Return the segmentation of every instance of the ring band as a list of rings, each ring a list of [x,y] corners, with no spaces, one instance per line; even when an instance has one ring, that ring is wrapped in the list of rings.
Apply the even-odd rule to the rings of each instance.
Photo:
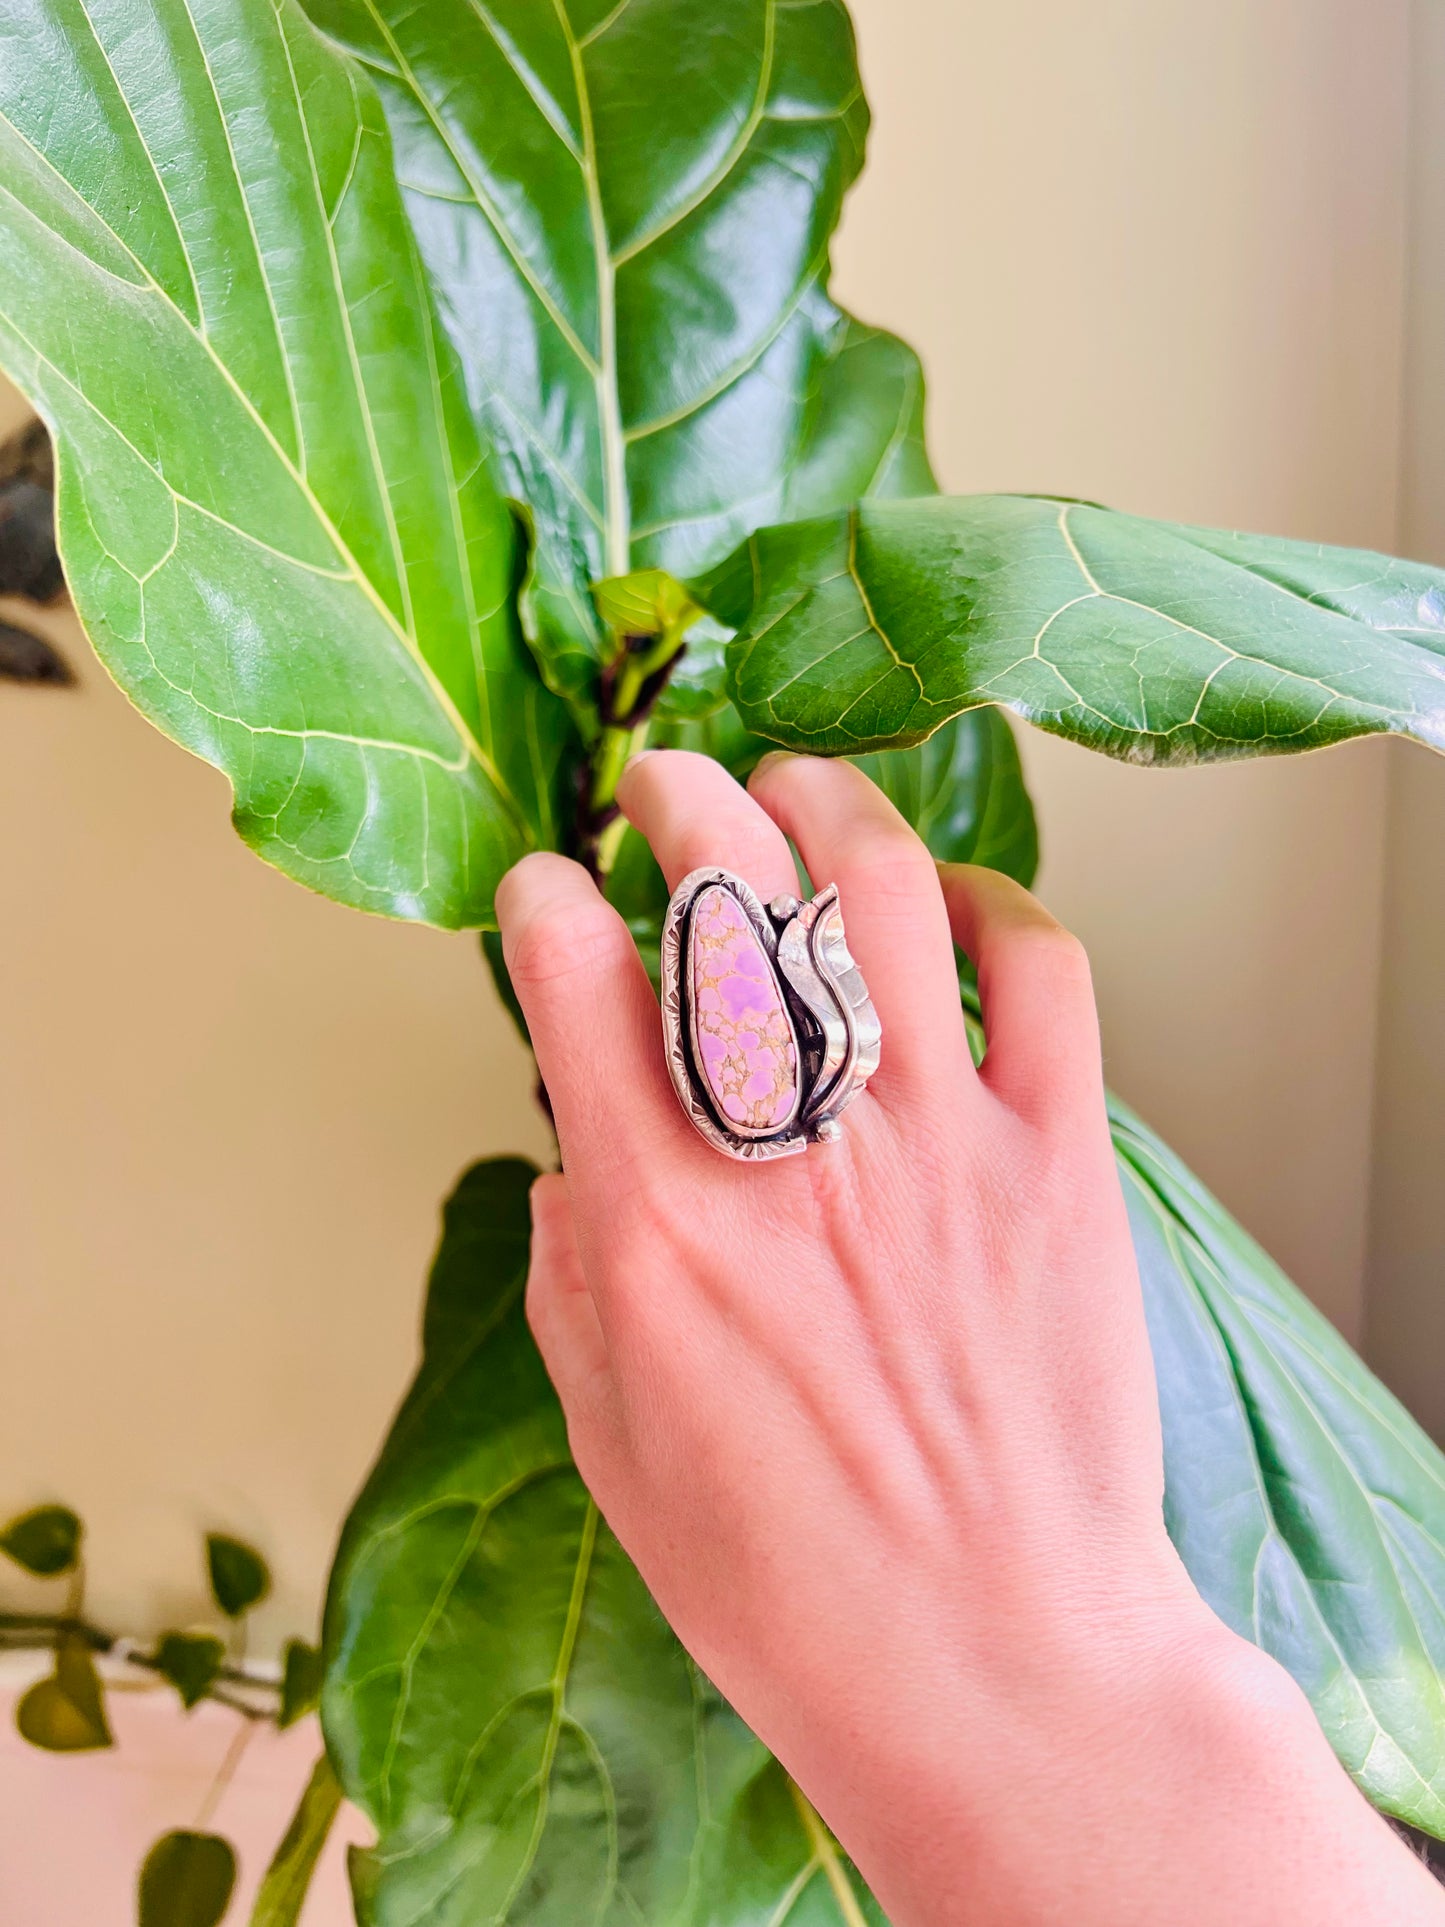
[[[865,1087],[880,1061],[881,1027],[863,978],[846,945],[837,887],[830,884],[809,901],[782,895],[765,907],[744,880],[721,868],[701,868],[684,877],[669,902],[662,935],[662,1007],[668,1068],[681,1105],[698,1131],[718,1150],[736,1159],[755,1160],[789,1155],[840,1136],[839,1114]]]

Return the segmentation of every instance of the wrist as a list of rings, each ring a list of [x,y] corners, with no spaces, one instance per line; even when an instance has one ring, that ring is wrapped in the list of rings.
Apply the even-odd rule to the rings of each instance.
[[[1192,1595],[1179,1605],[1091,1629],[1084,1615],[1054,1633],[1034,1629],[1026,1659],[1006,1636],[994,1667],[938,1671],[906,1720],[900,1707],[882,1713],[878,1745],[833,1758],[809,1792],[852,1853],[896,1927],[952,1927],[962,1917],[979,1927],[1025,1927],[1068,1918],[1079,1927],[1098,1921],[1121,1927],[1133,1912],[1109,1913],[1124,1892],[1144,1894],[1138,1863],[1166,1841],[1220,1844],[1295,1825],[1301,1800],[1338,1801],[1351,1818],[1378,1825],[1338,1768],[1299,1688],[1272,1659],[1229,1631]],[[1187,1919],[1177,1895],[1160,1891],[1138,1919]]]

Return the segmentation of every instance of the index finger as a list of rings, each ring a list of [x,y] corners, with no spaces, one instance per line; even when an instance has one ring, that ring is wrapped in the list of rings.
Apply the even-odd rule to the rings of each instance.
[[[683,1123],[664,1065],[660,1014],[641,959],[623,918],[603,898],[586,870],[568,857],[537,852],[522,859],[498,884],[496,906],[506,964],[528,1027],[569,1178],[584,1189],[612,1182],[621,1168],[679,1140]]]

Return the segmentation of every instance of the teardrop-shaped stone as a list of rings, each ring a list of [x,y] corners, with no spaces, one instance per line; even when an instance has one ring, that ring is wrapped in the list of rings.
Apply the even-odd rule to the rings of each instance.
[[[713,884],[701,892],[693,907],[689,937],[689,961],[694,1056],[720,1119],[742,1136],[766,1136],[784,1129],[794,1118],[800,1102],[799,1054],[794,1027],[770,959],[739,899],[723,885]]]

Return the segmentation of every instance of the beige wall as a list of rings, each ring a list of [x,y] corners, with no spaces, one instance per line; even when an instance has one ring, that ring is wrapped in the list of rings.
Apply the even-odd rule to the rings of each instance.
[[[1438,1437],[1445,1441],[1445,759],[1417,756],[1399,748],[1390,755],[1386,879],[1368,1278],[1367,1352],[1372,1363]],[[1445,0],[1415,0],[1409,201],[1410,223],[1400,541],[1403,552],[1445,564],[1445,122],[1438,109],[1445,68]]]
[[[875,121],[869,171],[850,210],[839,255],[843,298],[908,335],[923,351],[930,381],[932,442],[945,486],[1080,494],[1144,513],[1390,549],[1395,542],[1403,267],[1407,7],[1404,0],[1103,0],[1086,8],[1039,0],[995,7],[948,0],[862,0],[855,8]],[[1353,1338],[1360,1333],[1385,762],[1379,744],[1319,756],[1167,774],[1124,768],[1031,733],[1025,747],[1044,826],[1043,894],[1086,940],[1096,965],[1112,1080],[1176,1145]]]
[[[222,781],[153,734],[79,654],[79,693],[0,689],[0,1231],[5,1313],[0,1360],[0,1508],[60,1494],[91,1517],[97,1606],[139,1626],[183,1611],[199,1597],[195,1535],[212,1521],[258,1537],[278,1569],[273,1631],[309,1625],[337,1521],[407,1377],[437,1198],[469,1157],[507,1147],[543,1150],[524,1061],[486,987],[471,942],[360,918],[303,893],[259,865],[229,833]],[[985,6],[946,0],[861,0],[859,29],[877,117],[872,170],[851,209],[840,253],[844,297],[918,341],[931,368],[934,447],[949,485],[1082,492],[1145,511],[1389,546],[1395,530],[1405,186],[1405,0]],[[1292,762],[1163,776],[1125,769],[1037,738],[1028,754],[1045,820],[1047,893],[1095,954],[1113,1076],[1351,1332],[1359,1329],[1387,760],[1375,745]]]

